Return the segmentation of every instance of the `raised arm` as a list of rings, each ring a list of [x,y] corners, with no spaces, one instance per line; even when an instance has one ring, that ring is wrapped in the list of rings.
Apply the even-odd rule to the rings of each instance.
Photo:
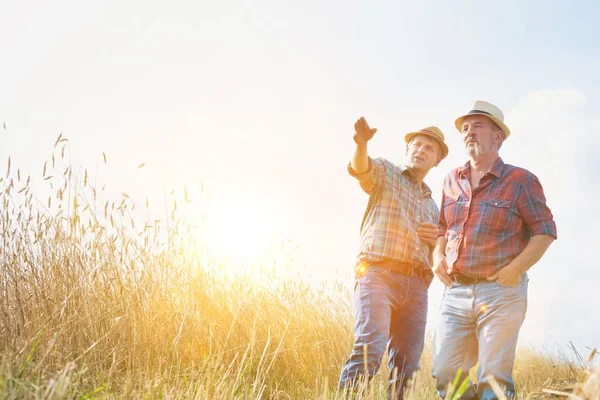
[[[367,143],[373,136],[377,130],[376,128],[370,128],[365,118],[362,117],[356,121],[355,126],[354,140],[356,145],[351,161],[351,167],[357,175],[367,172],[369,165],[369,158],[367,150]]]

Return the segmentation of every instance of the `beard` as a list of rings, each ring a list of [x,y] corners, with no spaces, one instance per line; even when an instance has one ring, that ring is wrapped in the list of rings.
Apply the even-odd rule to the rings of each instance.
[[[473,143],[473,145],[467,148],[467,152],[470,157],[474,158],[478,158],[482,155],[486,153],[487,153],[488,149],[484,146],[483,146],[479,143]]]

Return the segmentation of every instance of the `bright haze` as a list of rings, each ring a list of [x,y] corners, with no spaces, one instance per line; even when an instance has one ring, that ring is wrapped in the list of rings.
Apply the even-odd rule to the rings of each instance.
[[[499,4],[478,1],[436,2],[378,1],[360,4],[352,2],[208,1],[181,2],[133,1],[80,2],[72,1],[4,2],[0,16],[0,163],[11,156],[13,165],[38,176],[59,132],[69,139],[71,163],[88,169],[94,180],[118,196],[122,191],[141,202],[148,196],[162,213],[171,191],[186,188],[197,197],[203,190],[223,202],[219,211],[211,214],[217,228],[215,246],[244,258],[277,236],[293,242],[293,263],[310,279],[344,279],[350,287],[360,223],[368,199],[346,170],[353,148],[353,123],[362,115],[378,130],[369,147],[369,154],[403,162],[403,133],[430,125],[440,126],[447,138],[451,154],[425,178],[439,205],[443,176],[468,159],[452,121],[480,98],[501,107],[512,133],[499,152],[506,163],[529,168],[541,181],[557,223],[559,238],[530,273],[529,307],[519,344],[566,352],[570,340],[583,353],[600,343],[600,270],[597,256],[600,155],[600,49],[599,6],[593,2],[506,1]],[[443,287],[436,279],[430,290],[430,323],[434,321]]]

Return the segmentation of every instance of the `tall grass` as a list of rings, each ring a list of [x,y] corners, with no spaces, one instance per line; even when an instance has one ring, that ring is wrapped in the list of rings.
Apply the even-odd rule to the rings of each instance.
[[[3,398],[123,398],[274,399],[343,398],[345,394],[335,390],[339,372],[352,343],[352,323],[348,292],[340,284],[326,290],[316,290],[300,278],[277,276],[272,260],[266,260],[260,280],[243,275],[220,275],[220,266],[190,225],[179,216],[176,202],[165,218],[139,217],[140,209],[125,193],[116,202],[100,200],[101,191],[90,185],[86,169],[75,171],[68,161],[68,142],[59,135],[51,158],[44,166],[40,179],[52,193],[47,200],[34,193],[31,177],[26,178],[8,162],[6,173],[0,179],[0,229],[3,235],[0,244],[0,392]],[[534,354],[519,358],[517,372],[521,393],[538,393],[544,387],[556,387],[584,380],[584,368]],[[426,348],[422,368],[410,389],[413,399],[436,399],[430,375],[430,351]],[[359,397],[378,398],[386,396],[385,366],[381,373]],[[592,381],[592,393],[599,383]]]

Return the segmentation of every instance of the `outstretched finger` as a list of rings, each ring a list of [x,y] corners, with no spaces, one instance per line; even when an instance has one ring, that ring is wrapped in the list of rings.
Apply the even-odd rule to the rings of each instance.
[[[364,117],[361,117],[359,120],[359,124],[361,128],[364,128],[367,124],[367,123]]]

